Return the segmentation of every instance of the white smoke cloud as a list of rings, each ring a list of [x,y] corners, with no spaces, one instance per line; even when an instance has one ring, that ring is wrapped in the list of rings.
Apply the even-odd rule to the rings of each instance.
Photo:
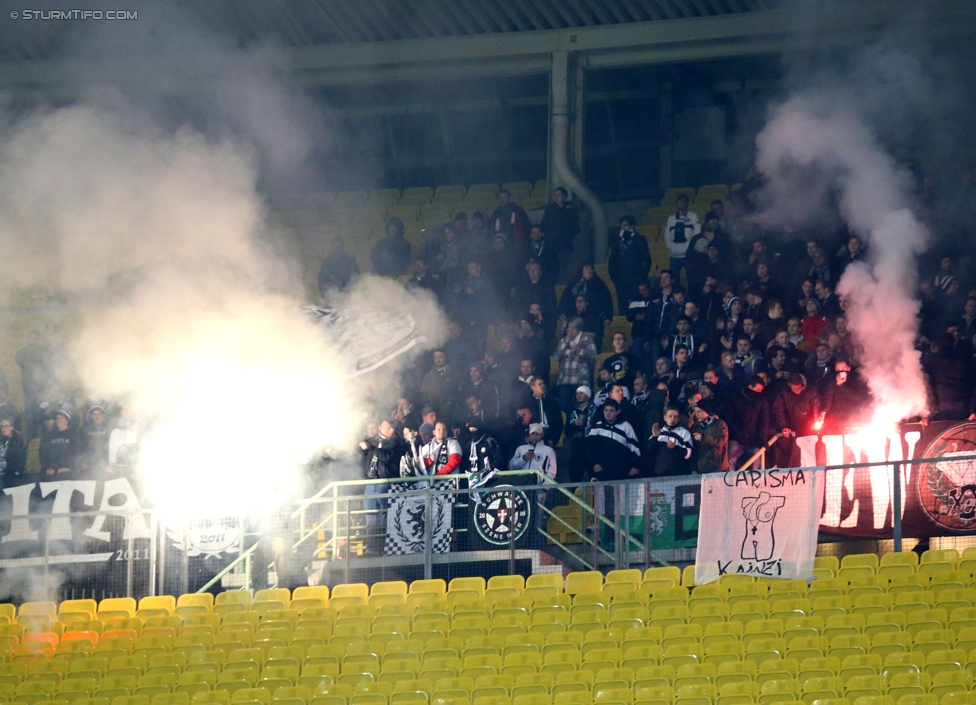
[[[926,389],[918,352],[914,349],[919,305],[913,298],[917,277],[916,257],[924,251],[930,234],[912,212],[909,180],[856,109],[858,97],[848,84],[836,83],[829,89],[813,89],[800,93],[776,108],[757,140],[757,165],[768,179],[769,214],[778,219],[804,217],[803,209],[788,211],[804,198],[806,184],[813,183],[820,192],[809,200],[816,205],[828,191],[836,201],[839,213],[851,231],[865,238],[869,246],[870,263],[849,266],[838,285],[838,294],[850,297],[849,325],[862,349],[862,368],[876,401],[876,422],[890,424],[926,410]]]
[[[273,136],[278,124],[288,154],[301,155],[314,139],[284,117],[280,86],[265,91],[270,76],[245,54],[238,65],[225,56],[221,65],[254,72],[237,119],[210,130],[222,113],[207,113],[211,102],[195,100],[207,87],[194,82],[181,97],[207,115],[200,130],[194,120],[174,121],[169,98],[181,89],[169,81],[156,101],[103,86],[94,98],[12,119],[0,141],[0,246],[11,286],[41,285],[64,293],[80,318],[77,334],[64,343],[90,398],[125,399],[149,433],[141,436],[141,467],[147,498],[170,518],[272,510],[305,490],[303,463],[321,452],[341,453],[353,448],[363,421],[362,380],[353,380],[355,353],[338,354],[335,343],[303,313],[302,266],[273,253],[258,186],[275,146]],[[432,346],[443,336],[444,322],[433,300],[406,293],[397,284],[366,279],[343,303],[412,313]],[[390,379],[383,379],[384,406],[397,396]],[[165,102],[171,108],[165,116],[154,112]],[[233,86],[247,82],[247,75],[238,73]],[[142,85],[151,86],[153,75],[145,74]]]

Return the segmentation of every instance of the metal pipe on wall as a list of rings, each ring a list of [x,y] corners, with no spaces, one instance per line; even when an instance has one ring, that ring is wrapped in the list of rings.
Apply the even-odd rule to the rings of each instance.
[[[600,198],[586,186],[572,168],[568,160],[570,115],[569,94],[569,57],[567,52],[553,52],[550,73],[550,120],[550,180],[554,182],[549,186],[562,185],[579,198],[591,211],[593,219],[593,261],[602,262],[606,258],[608,238],[606,218]]]

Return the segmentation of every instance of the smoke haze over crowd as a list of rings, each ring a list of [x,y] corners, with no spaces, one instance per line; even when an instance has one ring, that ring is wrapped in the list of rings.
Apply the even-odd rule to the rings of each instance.
[[[952,91],[953,81],[942,83],[937,79],[951,57],[932,58],[919,38],[897,23],[877,42],[840,56],[797,62],[787,83],[796,87],[770,111],[769,121],[757,139],[757,165],[767,180],[762,195],[763,214],[769,221],[824,235],[841,225],[867,242],[868,261],[850,266],[836,287],[840,295],[849,297],[848,321],[863,351],[861,363],[876,403],[876,421],[885,425],[926,411],[926,388],[916,344],[919,303],[915,298],[920,258],[934,239],[927,224],[944,224],[944,214],[927,213],[915,197],[916,182],[903,158],[920,153],[936,161],[926,165],[936,173],[951,173],[952,115],[960,110],[963,92]]]
[[[298,171],[313,139],[301,101],[290,95],[274,77],[273,52],[214,50],[212,41],[197,31],[183,31],[163,55],[136,65],[123,86],[99,80],[67,107],[37,108],[29,114],[10,117],[0,145],[0,245],[7,256],[12,285],[57,288],[79,307],[80,332],[66,347],[90,398],[125,401],[153,430],[141,439],[141,465],[150,502],[175,515],[268,509],[303,490],[301,464],[323,451],[351,448],[362,421],[362,395],[351,380],[354,360],[338,358],[329,340],[300,311],[304,296],[301,268],[270,245],[258,184],[272,177],[287,182],[289,163]],[[425,334],[435,341],[443,326],[434,302],[404,295],[398,285],[365,282],[348,297],[352,303],[407,310],[424,321]],[[188,71],[206,46],[207,72]]]

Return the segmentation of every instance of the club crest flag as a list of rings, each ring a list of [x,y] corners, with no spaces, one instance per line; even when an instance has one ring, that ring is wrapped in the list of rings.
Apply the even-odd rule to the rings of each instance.
[[[808,580],[812,578],[818,531],[824,496],[823,472],[812,469],[772,470],[763,471],[751,470],[703,475],[695,576],[696,585],[711,582],[726,574],[742,574],[764,577]]]

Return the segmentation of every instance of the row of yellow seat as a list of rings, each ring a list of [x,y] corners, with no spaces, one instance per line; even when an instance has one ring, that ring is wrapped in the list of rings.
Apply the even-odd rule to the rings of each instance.
[[[352,190],[335,193],[326,193],[279,195],[269,199],[273,210],[322,209],[332,207],[385,206],[403,204],[452,203],[471,197],[479,198],[496,197],[500,189],[507,189],[514,195],[528,194],[536,198],[547,198],[549,185],[545,179],[533,183],[528,181],[506,182],[500,186],[496,183],[483,183],[466,186],[458,184],[434,187],[410,187],[401,191],[397,189]]]
[[[732,683],[755,683],[764,695],[783,695],[787,690],[767,685],[774,681],[790,680],[806,694],[834,678],[840,693],[876,687],[884,694],[894,688],[908,688],[919,692],[958,691],[970,689],[976,664],[957,653],[892,652],[882,660],[878,655],[856,654],[840,657],[776,658],[782,654],[755,650],[739,661],[730,649],[723,659],[698,663],[687,653],[684,662],[657,664],[645,648],[635,644],[626,656],[608,649],[594,649],[582,656],[568,648],[550,651],[544,663],[526,644],[502,659],[493,653],[473,654],[460,657],[425,654],[422,666],[411,669],[407,652],[395,652],[396,670],[379,669],[376,654],[310,649],[299,673],[295,652],[273,650],[260,667],[261,650],[232,651],[223,669],[218,671],[216,654],[195,653],[196,658],[159,654],[152,657],[145,672],[139,658],[115,659],[102,677],[97,657],[75,659],[71,663],[39,662],[31,665],[11,664],[0,672],[0,694],[22,699],[55,695],[70,700],[95,694],[97,698],[130,693],[149,695],[173,692],[191,694],[217,689],[232,692],[258,687],[270,695],[325,692],[335,694],[389,689],[394,684],[423,681],[436,684],[434,694],[469,683],[476,691],[501,690],[512,696],[517,687],[544,686],[592,690],[611,689],[618,683],[640,695],[640,688],[668,688],[679,692],[689,684],[722,688]]]
[[[748,699],[736,689],[728,689],[718,693],[715,700],[707,700],[710,691],[690,687],[683,692],[672,696],[666,691],[643,690],[646,699],[629,697],[624,700],[609,700],[608,697],[625,697],[611,691],[601,692],[602,698],[569,693],[551,697],[544,694],[527,694],[506,698],[498,696],[483,696],[473,701],[461,696],[436,696],[429,701],[424,699],[407,700],[407,692],[393,692],[390,703],[418,702],[433,705],[586,705],[617,702],[627,705],[634,703],[652,705],[671,705],[675,703],[698,705],[705,702],[721,705],[748,705],[768,703],[781,703],[785,705],[810,705],[811,701],[783,699],[776,698],[787,694],[767,694],[762,701]],[[364,705],[375,705],[378,701],[369,693],[354,694],[350,697],[335,695],[314,696],[308,701],[294,697],[262,699],[263,694],[254,694],[255,700],[217,698],[225,693],[196,694],[192,699],[182,694],[156,695],[151,699],[147,696],[120,696],[113,699],[98,697],[74,701],[79,705],[192,705],[229,705],[233,703],[246,703],[250,705]],[[976,698],[973,694],[951,691],[940,698],[934,694],[905,694],[897,700],[888,695],[857,696],[853,699],[845,697],[819,698],[820,705],[976,705]],[[65,705],[68,700],[48,700],[53,705]]]

